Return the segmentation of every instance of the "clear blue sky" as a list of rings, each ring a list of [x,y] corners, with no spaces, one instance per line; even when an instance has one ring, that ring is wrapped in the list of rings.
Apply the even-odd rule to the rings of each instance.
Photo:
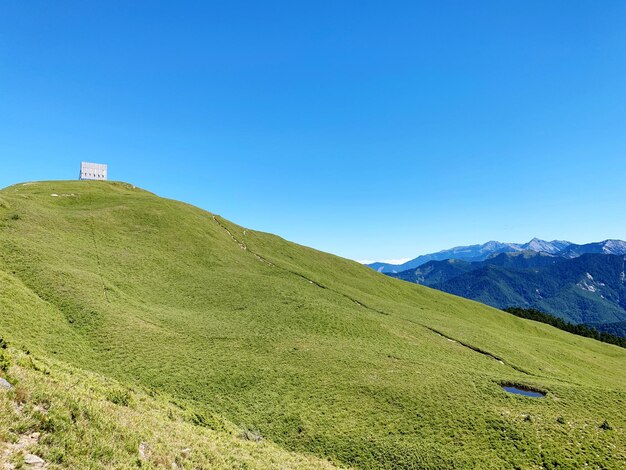
[[[338,1],[169,1],[3,1],[0,10],[0,187],[27,180],[76,179],[80,160],[109,163],[111,179],[128,181],[162,195],[193,203],[246,226],[276,233],[296,242],[355,259],[403,258],[456,245],[490,240],[525,241],[534,236],[583,242],[626,237],[626,1]]]

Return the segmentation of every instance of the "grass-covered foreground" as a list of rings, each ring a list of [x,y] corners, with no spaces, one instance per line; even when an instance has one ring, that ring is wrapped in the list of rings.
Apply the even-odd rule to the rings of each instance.
[[[31,401],[16,418],[16,387],[2,395],[1,439],[6,443],[19,439],[20,430],[6,428],[33,419],[32,432],[41,432],[36,450],[63,467],[130,467],[147,464],[137,454],[142,443],[153,458],[150,465],[183,465],[181,450],[189,448],[196,467],[251,465],[292,467],[333,464],[360,467],[469,468],[620,468],[626,465],[626,351],[433,290],[392,279],[350,261],[290,243],[275,236],[243,228],[197,208],[161,198],[127,184],[98,182],[47,182],[16,185],[0,191],[0,334],[19,350],[27,348],[33,355],[15,352],[15,364],[3,376],[17,381]],[[83,420],[78,430],[62,424],[46,429],[39,396],[55,394],[57,413],[72,417],[72,406],[97,409],[96,420]],[[500,383],[520,384],[548,392],[546,398],[534,399],[505,393]],[[28,367],[33,356],[53,371],[41,379],[40,367]],[[261,444],[240,438],[243,429],[253,430],[248,437],[262,436]],[[83,391],[78,404],[72,403],[74,385]],[[166,437],[170,424],[179,426],[169,442]]]
[[[147,394],[143,390],[126,386],[93,373],[88,373],[54,361],[42,361],[25,352],[9,348],[0,351],[0,361],[5,365],[3,373],[14,385],[10,390],[0,390],[0,440],[5,444],[0,451],[0,465],[12,464],[16,467],[25,466],[27,454],[36,455],[47,463],[49,468],[199,468],[332,468],[329,463],[316,458],[288,452],[269,442],[258,439],[253,430],[240,429],[227,422],[222,422],[219,432],[202,425],[202,418],[175,400],[155,393]]]

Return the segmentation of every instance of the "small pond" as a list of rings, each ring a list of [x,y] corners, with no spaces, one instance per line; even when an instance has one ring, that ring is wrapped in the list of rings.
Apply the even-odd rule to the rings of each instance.
[[[506,392],[535,398],[542,398],[546,396],[546,394],[542,392],[525,388],[521,388],[516,386],[508,385],[502,385],[502,387]]]

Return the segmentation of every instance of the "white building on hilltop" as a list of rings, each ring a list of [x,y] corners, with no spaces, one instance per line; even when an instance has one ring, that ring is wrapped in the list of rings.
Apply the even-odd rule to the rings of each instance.
[[[107,164],[102,164],[86,162],[81,162],[80,176],[79,179],[82,180],[107,180]]]

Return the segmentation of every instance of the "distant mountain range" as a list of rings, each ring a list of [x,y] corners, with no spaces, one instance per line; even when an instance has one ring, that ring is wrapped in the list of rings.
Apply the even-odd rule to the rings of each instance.
[[[511,253],[529,251],[552,254],[568,258],[573,258],[586,253],[621,254],[626,254],[626,242],[619,240],[607,240],[600,242],[579,245],[563,240],[546,241],[534,238],[527,243],[507,243],[492,241],[479,245],[460,246],[434,253],[419,256],[402,264],[395,264],[380,262],[368,264],[368,266],[380,272],[387,273],[397,273],[420,266],[430,261],[440,261],[448,259],[453,259],[469,261],[482,261],[494,255],[502,253]]]
[[[415,264],[412,268],[397,272],[383,271],[389,276],[424,285],[499,308],[512,307],[534,308],[559,317],[571,322],[588,324],[600,330],[626,336],[626,242],[614,240],[579,245],[561,241],[548,242],[534,239],[525,244],[491,242],[481,245],[455,248],[417,258],[404,265]],[[445,255],[458,258],[437,259]],[[429,262],[420,262],[430,257]]]

